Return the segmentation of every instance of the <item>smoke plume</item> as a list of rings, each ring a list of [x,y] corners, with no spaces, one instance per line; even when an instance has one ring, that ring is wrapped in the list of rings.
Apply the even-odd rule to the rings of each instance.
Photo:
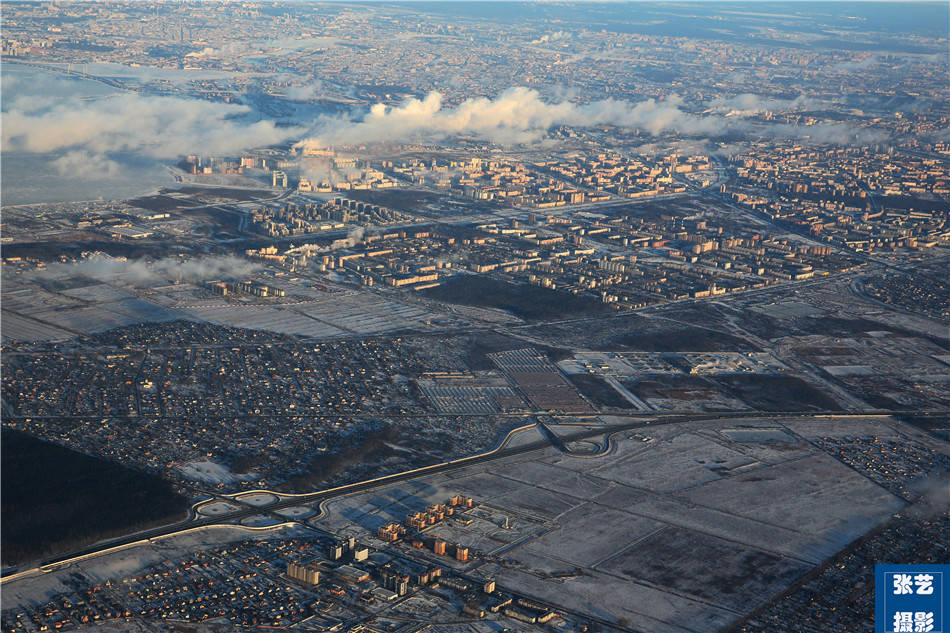
[[[55,263],[38,272],[37,276],[41,279],[59,279],[80,277],[109,282],[120,281],[140,286],[171,281],[199,283],[219,279],[230,279],[247,277],[260,268],[257,264],[234,256],[206,257],[187,260],[170,257],[151,261],[116,258],[100,253],[96,253],[82,260],[72,263]]]
[[[67,150],[82,150],[90,154],[133,153],[159,159],[174,159],[191,153],[232,154],[246,149],[274,144],[299,136],[304,130],[298,128],[278,128],[272,121],[243,122],[238,119],[251,111],[247,106],[168,97],[155,97],[132,94],[120,94],[110,98],[84,101],[76,98],[36,99],[31,94],[9,95],[4,105],[2,133],[3,151],[52,152]]]
[[[539,44],[558,41],[572,38],[572,34],[563,30],[559,30],[551,33],[547,33],[530,42],[532,44]]]
[[[348,244],[350,248],[354,247],[358,245],[363,241],[365,233],[365,229],[362,227],[356,227],[349,231],[347,238]]]
[[[812,138],[821,141],[827,140],[824,136],[847,137],[854,132],[845,126],[756,125],[742,118],[765,109],[779,110],[804,105],[802,100],[787,101],[763,99],[754,95],[742,95],[732,99],[713,102],[713,112],[701,116],[683,110],[683,100],[675,95],[659,100],[649,99],[636,103],[613,99],[580,104],[565,100],[555,103],[546,103],[537,91],[523,87],[515,87],[504,91],[494,99],[484,98],[467,99],[455,107],[444,107],[441,93],[431,92],[423,99],[411,98],[396,107],[376,103],[360,121],[343,118],[325,119],[317,123],[315,135],[297,145],[304,148],[367,144],[385,142],[436,141],[459,135],[472,135],[505,145],[538,141],[551,127],[559,125],[585,127],[607,124],[630,130],[639,130],[655,136],[666,131],[688,135],[717,136],[736,133],[772,137]]]
[[[787,111],[815,105],[813,101],[803,96],[790,100],[777,99],[765,97],[753,94],[746,93],[729,98],[716,98],[709,103],[706,112],[717,113],[722,113],[726,116],[751,116],[765,112]]]

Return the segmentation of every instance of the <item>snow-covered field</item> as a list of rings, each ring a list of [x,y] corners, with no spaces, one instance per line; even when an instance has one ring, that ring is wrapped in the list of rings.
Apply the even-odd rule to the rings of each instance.
[[[179,466],[178,469],[183,475],[195,481],[213,484],[225,484],[248,479],[247,475],[240,476],[234,475],[225,465],[210,461],[192,461]]]

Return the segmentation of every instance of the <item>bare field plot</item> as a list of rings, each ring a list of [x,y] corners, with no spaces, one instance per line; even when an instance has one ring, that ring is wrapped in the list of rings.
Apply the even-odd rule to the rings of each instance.
[[[68,330],[72,330],[82,333],[93,333],[143,322],[162,322],[175,320],[181,318],[180,314],[149,302],[134,298],[62,310],[50,310],[35,314],[36,318]]]
[[[614,435],[608,454],[577,458],[552,448],[428,477],[327,503],[325,525],[373,542],[375,527],[458,492],[472,496],[477,504],[471,522],[446,520],[431,531],[443,539],[471,547],[479,574],[494,576],[501,587],[515,587],[533,597],[652,633],[715,632],[774,595],[817,564],[900,509],[904,501],[802,437],[824,437],[835,429],[836,421],[812,419],[772,418],[694,422],[653,426]],[[843,419],[838,434],[906,437],[935,446],[939,442],[889,418]],[[406,548],[404,554],[432,558],[431,551]],[[560,572],[579,570],[584,573],[566,578]],[[482,559],[482,553],[492,553],[496,558]],[[466,567],[450,560],[448,566]]]
[[[604,570],[636,580],[664,587],[675,592],[687,592],[695,596],[732,610],[741,611],[751,603],[764,601],[789,584],[809,569],[810,565],[739,545],[723,539],[679,528],[668,528],[655,534],[600,567]]]
[[[62,341],[74,337],[73,333],[58,327],[35,320],[3,309],[0,319],[0,331],[2,331],[2,339],[4,343],[11,341]]]
[[[293,309],[273,306],[223,306],[194,308],[185,311],[190,315],[198,319],[213,323],[235,327],[270,331],[286,334],[295,334],[319,338],[342,335],[344,331],[329,324],[311,318]]]

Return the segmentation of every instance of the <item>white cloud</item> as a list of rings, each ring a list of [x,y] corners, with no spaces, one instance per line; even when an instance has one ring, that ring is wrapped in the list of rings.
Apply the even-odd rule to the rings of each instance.
[[[2,142],[4,151],[51,152],[74,149],[98,154],[128,152],[160,159],[172,159],[191,153],[229,154],[250,148],[279,143],[300,135],[304,131],[299,128],[278,128],[272,121],[242,122],[239,118],[251,111],[245,106],[169,97],[156,97],[133,94],[122,94],[113,97],[86,101],[70,98],[35,100],[24,96],[16,97],[6,105],[3,115]]]
[[[707,112],[724,113],[728,116],[751,116],[765,112],[789,111],[814,105],[814,101],[803,96],[788,100],[765,97],[749,93],[745,93],[729,98],[720,97],[712,100],[708,105]]]
[[[73,150],[52,161],[51,165],[57,174],[64,177],[99,180],[109,178],[115,178],[121,175],[122,169],[119,164],[103,155],[94,155],[84,150]]]
[[[505,90],[494,99],[484,98],[468,99],[454,107],[443,106],[441,93],[431,92],[423,99],[411,98],[396,106],[375,104],[362,119],[328,118],[318,121],[313,136],[297,144],[303,147],[368,144],[382,142],[439,141],[457,135],[472,135],[502,144],[526,143],[540,140],[551,127],[559,125],[586,127],[606,124],[656,135],[667,131],[702,136],[720,136],[724,134],[749,134],[755,136],[811,138],[821,141],[847,137],[855,131],[844,125],[797,126],[784,124],[758,125],[743,120],[738,114],[746,116],[765,109],[781,110],[804,105],[804,100],[783,101],[748,95],[713,102],[713,109],[702,115],[686,112],[682,99],[674,95],[662,100],[649,99],[636,103],[612,99],[580,104],[564,99],[554,103],[545,102],[537,91],[522,86]]]
[[[850,61],[843,61],[830,66],[829,70],[833,72],[852,72],[858,70],[863,70],[871,67],[878,62],[878,55],[873,53],[862,57],[858,55]]]
[[[200,51],[188,53],[184,57],[190,57],[197,58],[217,56],[218,52],[217,50],[211,47],[206,47]]]
[[[327,91],[322,82],[318,81],[301,86],[291,86],[286,89],[286,98],[296,101],[306,101],[313,99]]]
[[[569,32],[561,30],[544,34],[537,39],[530,42],[532,44],[538,44],[558,41],[572,38],[574,36]]]
[[[100,253],[96,253],[85,259],[74,263],[54,263],[38,273],[39,278],[58,279],[80,276],[105,281],[112,281],[119,277],[128,282],[140,285],[171,281],[202,282],[219,279],[245,278],[261,267],[257,264],[234,256],[211,256],[187,260],[170,257],[151,261],[116,258]]]
[[[650,99],[637,104],[610,99],[583,105],[564,100],[556,103],[545,103],[537,91],[522,87],[515,87],[504,91],[495,99],[483,98],[467,99],[454,108],[443,107],[441,93],[431,92],[423,99],[411,98],[394,107],[376,103],[360,122],[343,119],[325,120],[318,124],[318,134],[303,143],[309,145],[355,144],[419,139],[440,140],[457,134],[472,134],[501,143],[517,143],[538,140],[554,125],[591,126],[601,124],[613,124],[628,128],[642,128],[654,134],[669,129],[685,129],[713,132],[717,128],[714,123],[701,120],[680,110],[680,99],[673,97],[659,101]]]

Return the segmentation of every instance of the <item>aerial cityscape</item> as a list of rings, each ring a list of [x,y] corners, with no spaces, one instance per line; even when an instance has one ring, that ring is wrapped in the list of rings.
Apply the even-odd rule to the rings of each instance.
[[[946,565],[950,558],[950,9],[946,2],[596,2],[8,1],[0,7],[2,110],[0,268],[1,628],[4,633],[52,631],[222,633],[227,631],[725,633],[837,633],[950,630],[950,611],[909,611],[881,621],[876,565]],[[933,576],[917,575],[918,595],[950,596]]]

